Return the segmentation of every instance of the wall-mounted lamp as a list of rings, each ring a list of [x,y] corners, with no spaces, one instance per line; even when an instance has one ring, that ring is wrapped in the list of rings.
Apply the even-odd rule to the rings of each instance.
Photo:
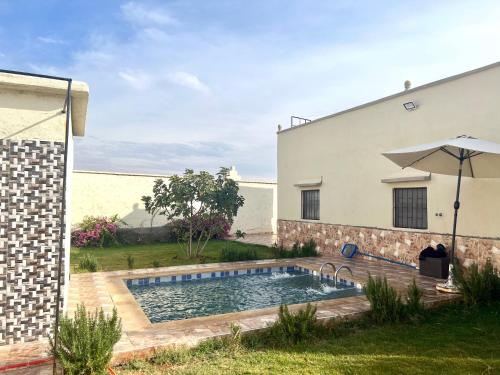
[[[403,104],[404,108],[408,111],[412,111],[417,109],[417,104],[412,101],[404,103]]]

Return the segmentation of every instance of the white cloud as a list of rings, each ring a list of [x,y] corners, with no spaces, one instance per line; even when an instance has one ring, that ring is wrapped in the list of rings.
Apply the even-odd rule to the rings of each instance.
[[[184,72],[179,71],[168,75],[168,79],[172,82],[181,86],[197,91],[204,93],[209,93],[210,89],[203,83],[200,80],[196,75],[190,73]]]
[[[45,74],[56,76],[63,76],[66,74],[57,67],[49,65],[41,65],[33,63],[28,63],[27,65],[29,66],[30,70],[36,73]]]
[[[126,170],[131,165],[125,156],[139,160],[133,168],[173,171],[187,167],[208,169],[235,164],[244,176],[272,177],[275,172],[276,142],[275,132],[277,124],[288,125],[290,115],[316,118],[402,90],[404,80],[410,79],[415,86],[500,60],[500,52],[493,48],[500,36],[500,10],[497,5],[485,10],[471,4],[466,10],[447,5],[433,4],[429,12],[391,14],[391,19],[402,19],[400,23],[380,22],[381,15],[369,15],[378,23],[349,25],[349,38],[336,37],[329,24],[314,25],[313,30],[287,28],[289,33],[272,31],[260,32],[256,26],[249,33],[235,26],[204,27],[204,23],[183,24],[183,28],[165,31],[168,17],[160,16],[160,22],[151,20],[150,9],[136,3],[127,3],[128,13],[136,6],[145,11],[133,12],[135,18],[125,38],[110,34],[93,36],[85,49],[75,54],[71,73],[74,78],[88,81],[91,90],[85,143],[90,135],[115,142],[131,141],[142,143],[143,147],[119,144],[126,154],[118,160],[109,158],[115,151],[110,149],[105,155],[92,154],[96,148],[89,147],[86,154],[98,168]],[[186,141],[191,144],[187,155],[181,154]],[[231,145],[230,149],[213,146],[220,143]],[[192,146],[211,141],[201,149]],[[218,155],[208,156],[211,146]],[[311,35],[320,28],[322,35]],[[157,146],[150,146],[154,142],[164,142]]]
[[[232,145],[224,142],[189,142],[183,143],[135,142],[131,141],[123,142],[112,140],[106,140],[93,137],[76,138],[75,168],[87,170],[106,170],[155,173],[178,173],[189,167],[198,170],[207,170],[214,172],[221,166],[229,166],[237,151]],[[107,163],[103,163],[104,157]]]
[[[142,90],[146,89],[150,86],[151,80],[149,75],[141,71],[127,70],[118,72],[118,75],[131,86],[136,89]]]
[[[121,8],[122,14],[125,19],[130,22],[137,25],[146,26],[151,24],[155,24],[164,26],[169,25],[177,25],[179,22],[175,18],[171,16],[167,10],[158,8],[148,8],[143,4],[136,2],[131,1],[122,5]]]
[[[50,37],[44,36],[38,36],[37,39],[40,42],[48,44],[62,45],[67,44],[64,40],[57,38]]]

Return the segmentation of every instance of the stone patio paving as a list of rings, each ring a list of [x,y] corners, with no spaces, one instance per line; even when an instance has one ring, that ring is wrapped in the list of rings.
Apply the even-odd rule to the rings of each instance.
[[[370,258],[361,258],[347,259],[337,255],[314,258],[308,258],[194,265],[135,270],[78,274],[71,275],[68,304],[68,313],[72,315],[78,304],[84,303],[90,309],[101,307],[109,314],[115,306],[123,322],[123,336],[115,348],[114,362],[118,362],[131,357],[144,355],[156,348],[172,345],[193,345],[206,338],[228,334],[231,322],[240,325],[244,331],[264,328],[276,318],[277,307],[161,323],[151,324],[128,290],[122,279],[144,277],[154,277],[160,275],[205,272],[216,270],[228,270],[256,266],[262,267],[292,264],[302,266],[318,272],[322,263],[329,261],[338,266],[344,264],[351,267],[354,275],[348,279],[364,284],[369,271],[372,275],[386,275],[390,283],[402,293],[414,277],[418,284],[424,291],[424,301],[427,306],[456,298],[456,296],[439,293],[435,289],[436,280],[418,275],[418,271],[410,268]],[[365,296],[350,297],[316,302],[318,319],[353,317],[368,310],[369,304]],[[30,343],[0,347],[0,365],[21,362],[47,357],[47,342]],[[304,305],[294,305],[291,309],[297,309]]]

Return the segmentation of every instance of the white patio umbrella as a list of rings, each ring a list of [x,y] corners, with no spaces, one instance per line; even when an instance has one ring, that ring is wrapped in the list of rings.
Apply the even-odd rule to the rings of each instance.
[[[454,205],[454,216],[452,236],[452,245],[450,255],[450,273],[447,282],[437,289],[455,291],[451,272],[453,265],[458,211],[460,206],[460,188],[462,176],[476,178],[500,178],[500,144],[482,140],[463,135],[458,137],[410,147],[383,153],[389,159],[403,168],[411,167],[423,171],[440,174],[458,176],[456,194]]]

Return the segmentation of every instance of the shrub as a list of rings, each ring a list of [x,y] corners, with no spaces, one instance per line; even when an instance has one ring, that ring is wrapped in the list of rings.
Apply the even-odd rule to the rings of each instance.
[[[491,302],[500,300],[500,274],[497,269],[493,266],[490,260],[488,260],[483,268],[480,270],[477,264],[473,264],[466,270],[458,261],[453,268],[453,277],[459,290],[462,294],[464,302],[468,305],[485,304],[490,304]]]
[[[84,305],[78,306],[73,319],[66,317],[61,317],[58,335],[58,344],[56,348],[52,338],[50,338],[51,351],[54,356],[60,363],[64,369],[65,373],[70,375],[93,374],[106,374],[106,369],[111,359],[113,346],[118,342],[121,336],[121,320],[118,318],[116,309],[114,309],[111,317],[106,317],[102,309],[98,313],[97,309],[94,314],[88,313]]]
[[[158,260],[154,260],[152,263],[152,265],[155,269],[156,268],[160,267],[160,262]],[[133,266],[133,263],[132,264]]]
[[[310,239],[304,243],[301,249],[301,257],[314,257],[319,255],[317,250],[317,246],[316,242],[312,239]]]
[[[299,242],[296,241],[292,246],[290,253],[290,256],[291,258],[300,257],[301,251],[300,245]]]
[[[129,269],[133,269],[134,267],[135,260],[134,257],[133,257],[129,254],[127,257],[127,261],[128,267]]]
[[[376,323],[397,322],[401,320],[404,316],[404,309],[401,297],[394,288],[389,285],[385,276],[383,279],[379,277],[374,278],[369,274],[367,285],[363,288],[370,303],[371,307],[370,316]]]
[[[286,255],[288,251],[282,244],[280,245],[279,245],[276,243],[275,242],[272,246],[271,250],[272,250],[273,257],[277,259],[280,258],[287,258]]]
[[[317,249],[317,244],[312,238],[304,243],[301,247],[299,242],[297,241],[293,244],[290,250],[286,249],[283,245],[279,245],[276,243],[272,246],[273,258],[285,258],[308,257],[319,256]]]
[[[79,260],[79,269],[86,270],[90,272],[97,272],[98,262],[96,258],[96,257],[91,254],[87,253],[85,253]]]
[[[424,306],[422,300],[423,292],[417,285],[414,278],[412,282],[408,287],[406,299],[406,312],[410,318],[411,317],[415,318],[422,315],[424,310]]]
[[[78,229],[72,232],[71,237],[72,245],[78,247],[107,247],[118,244],[117,237],[117,233],[118,223],[123,221],[118,219],[117,215],[110,217],[100,217],[86,216],[80,224]]]
[[[246,235],[247,234],[239,229],[235,232],[235,237],[238,239],[242,238],[241,239],[245,238]]]
[[[270,332],[273,337],[279,341],[290,344],[296,344],[302,342],[311,337],[318,331],[319,324],[316,317],[316,307],[309,303],[308,302],[305,309],[302,309],[295,313],[290,312],[287,305],[281,305],[279,309],[278,319],[270,328]]]
[[[255,249],[249,249],[239,250],[228,247],[221,249],[220,258],[220,262],[224,262],[244,261],[249,260],[256,260],[260,259]]]
[[[228,237],[231,226],[230,222],[222,216],[210,217],[198,216],[192,218],[193,224],[193,228],[197,228],[193,235],[193,239],[196,240],[210,232],[212,233],[211,239],[224,239]],[[186,219],[177,219],[167,223],[167,229],[172,235],[172,239],[178,241],[188,241],[189,235],[190,221]]]

